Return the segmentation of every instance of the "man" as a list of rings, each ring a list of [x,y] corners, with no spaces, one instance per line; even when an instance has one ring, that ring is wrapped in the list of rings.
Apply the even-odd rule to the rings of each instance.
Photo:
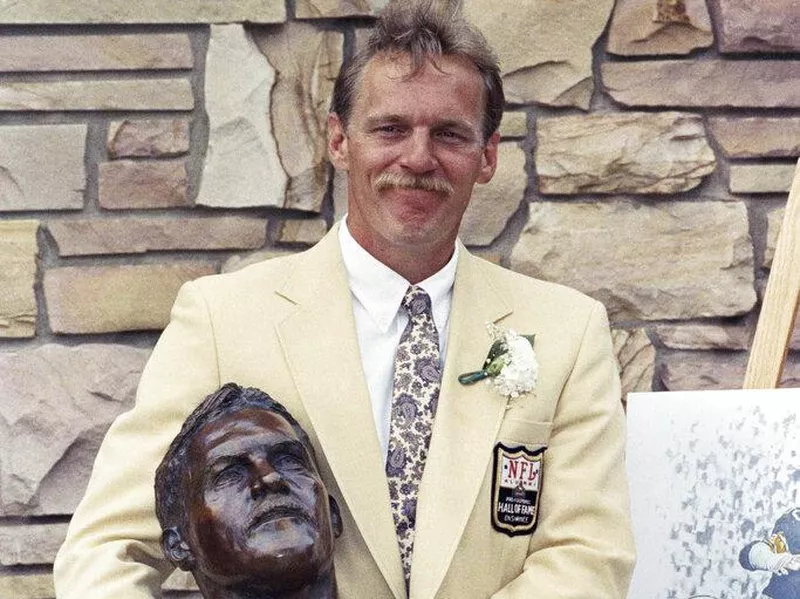
[[[763,596],[772,599],[795,599],[800,596],[800,508],[794,508],[779,517],[774,526],[770,539],[760,539],[747,544],[741,551],[739,555],[740,564],[747,570],[755,571],[759,570],[771,572],[772,576],[767,586],[763,591]]]
[[[229,383],[208,397],[190,414],[155,474],[155,511],[162,529],[162,547],[167,558],[179,568],[192,572],[205,599],[297,599],[336,599],[333,559],[334,538],[342,533],[337,502],[328,494],[315,465],[313,449],[306,433],[283,406],[256,388],[241,388]]]
[[[152,598],[169,569],[161,555],[149,489],[152,472],[195,400],[229,380],[265,389],[280,399],[310,433],[327,488],[339,500],[345,529],[334,550],[338,589],[342,599],[572,598],[619,599],[625,597],[633,556],[624,465],[624,417],[605,311],[599,303],[564,287],[533,280],[472,257],[455,237],[474,184],[490,181],[495,169],[503,99],[498,67],[483,39],[456,13],[394,2],[382,13],[368,46],[339,74],[329,121],[329,151],[334,165],[348,174],[348,216],[315,247],[303,253],[187,284],[178,295],[171,320],[142,375],[135,410],[115,421],[98,456],[93,476],[54,568],[59,599]],[[481,367],[491,344],[485,325],[494,324],[502,336],[496,358],[509,354],[511,331],[534,337],[537,369],[509,386],[460,384],[458,376]],[[534,365],[532,350],[524,362]]]

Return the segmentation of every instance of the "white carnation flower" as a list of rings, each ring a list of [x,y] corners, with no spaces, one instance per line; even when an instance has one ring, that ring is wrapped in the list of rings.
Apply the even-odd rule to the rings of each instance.
[[[461,374],[458,378],[459,382],[465,385],[470,385],[482,380],[486,380],[487,384],[493,385],[502,395],[511,398],[516,398],[533,390],[537,382],[539,368],[533,348],[534,340],[534,335],[521,335],[512,330],[504,331],[492,323],[487,323],[487,329],[493,341],[488,354],[481,369]]]
[[[505,363],[497,375],[489,379],[494,386],[502,395],[514,398],[533,390],[536,384],[538,376],[538,364],[530,341],[513,330],[509,330],[501,336],[507,348],[504,358]]]

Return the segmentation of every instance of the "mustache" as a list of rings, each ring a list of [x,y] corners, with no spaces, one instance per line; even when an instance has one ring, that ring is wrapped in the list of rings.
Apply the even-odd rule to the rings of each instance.
[[[448,181],[437,177],[426,175],[416,175],[407,173],[387,172],[383,172],[373,181],[373,188],[377,191],[383,191],[387,189],[396,188],[419,189],[439,193],[445,195],[451,195],[455,192],[452,186]]]
[[[257,507],[251,518],[247,528],[248,532],[252,532],[255,528],[268,521],[286,517],[294,517],[305,521],[313,525],[314,523],[302,504],[293,500],[287,500],[279,501],[267,500]]]

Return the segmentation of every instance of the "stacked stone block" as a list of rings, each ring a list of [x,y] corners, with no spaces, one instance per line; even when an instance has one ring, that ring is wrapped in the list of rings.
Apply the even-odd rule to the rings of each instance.
[[[53,598],[51,564],[71,513],[84,490],[96,449],[112,419],[133,404],[137,379],[183,281],[301,250],[319,240],[346,209],[346,179],[334,173],[325,157],[325,121],[332,84],[343,61],[365,41],[372,20],[386,0],[250,0],[238,2],[86,0],[82,2],[36,0],[0,7],[0,598]],[[508,100],[498,172],[490,184],[477,188],[460,235],[475,252],[520,272],[574,286],[604,302],[609,311],[624,390],[739,388],[781,222],[786,195],[800,148],[800,9],[787,0],[562,0],[463,0],[464,11],[485,33],[501,58]],[[192,597],[191,579],[176,574],[165,586],[167,596]],[[785,385],[800,386],[800,360],[791,352],[784,377]]]

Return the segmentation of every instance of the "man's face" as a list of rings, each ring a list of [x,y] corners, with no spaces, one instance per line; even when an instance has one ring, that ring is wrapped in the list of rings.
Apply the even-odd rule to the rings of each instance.
[[[309,453],[288,422],[278,414],[262,409],[252,408],[237,411],[212,421],[199,429],[190,446],[187,466],[189,474],[184,484],[188,505],[186,538],[196,560],[195,573],[222,587],[243,585],[268,591],[296,588],[313,580],[331,567],[333,546],[328,495]]]
[[[461,58],[450,56],[437,57],[435,65],[429,61],[412,77],[409,56],[402,55],[379,55],[370,60],[362,75],[346,130],[336,114],[329,115],[329,151],[335,167],[348,171],[348,226],[354,237],[375,256],[387,250],[445,251],[449,255],[475,183],[489,182],[495,170],[499,137],[496,133],[488,140],[483,140],[482,125],[484,94],[482,80],[476,68]],[[381,176],[385,173],[419,176],[445,184],[449,192],[381,186]]]

